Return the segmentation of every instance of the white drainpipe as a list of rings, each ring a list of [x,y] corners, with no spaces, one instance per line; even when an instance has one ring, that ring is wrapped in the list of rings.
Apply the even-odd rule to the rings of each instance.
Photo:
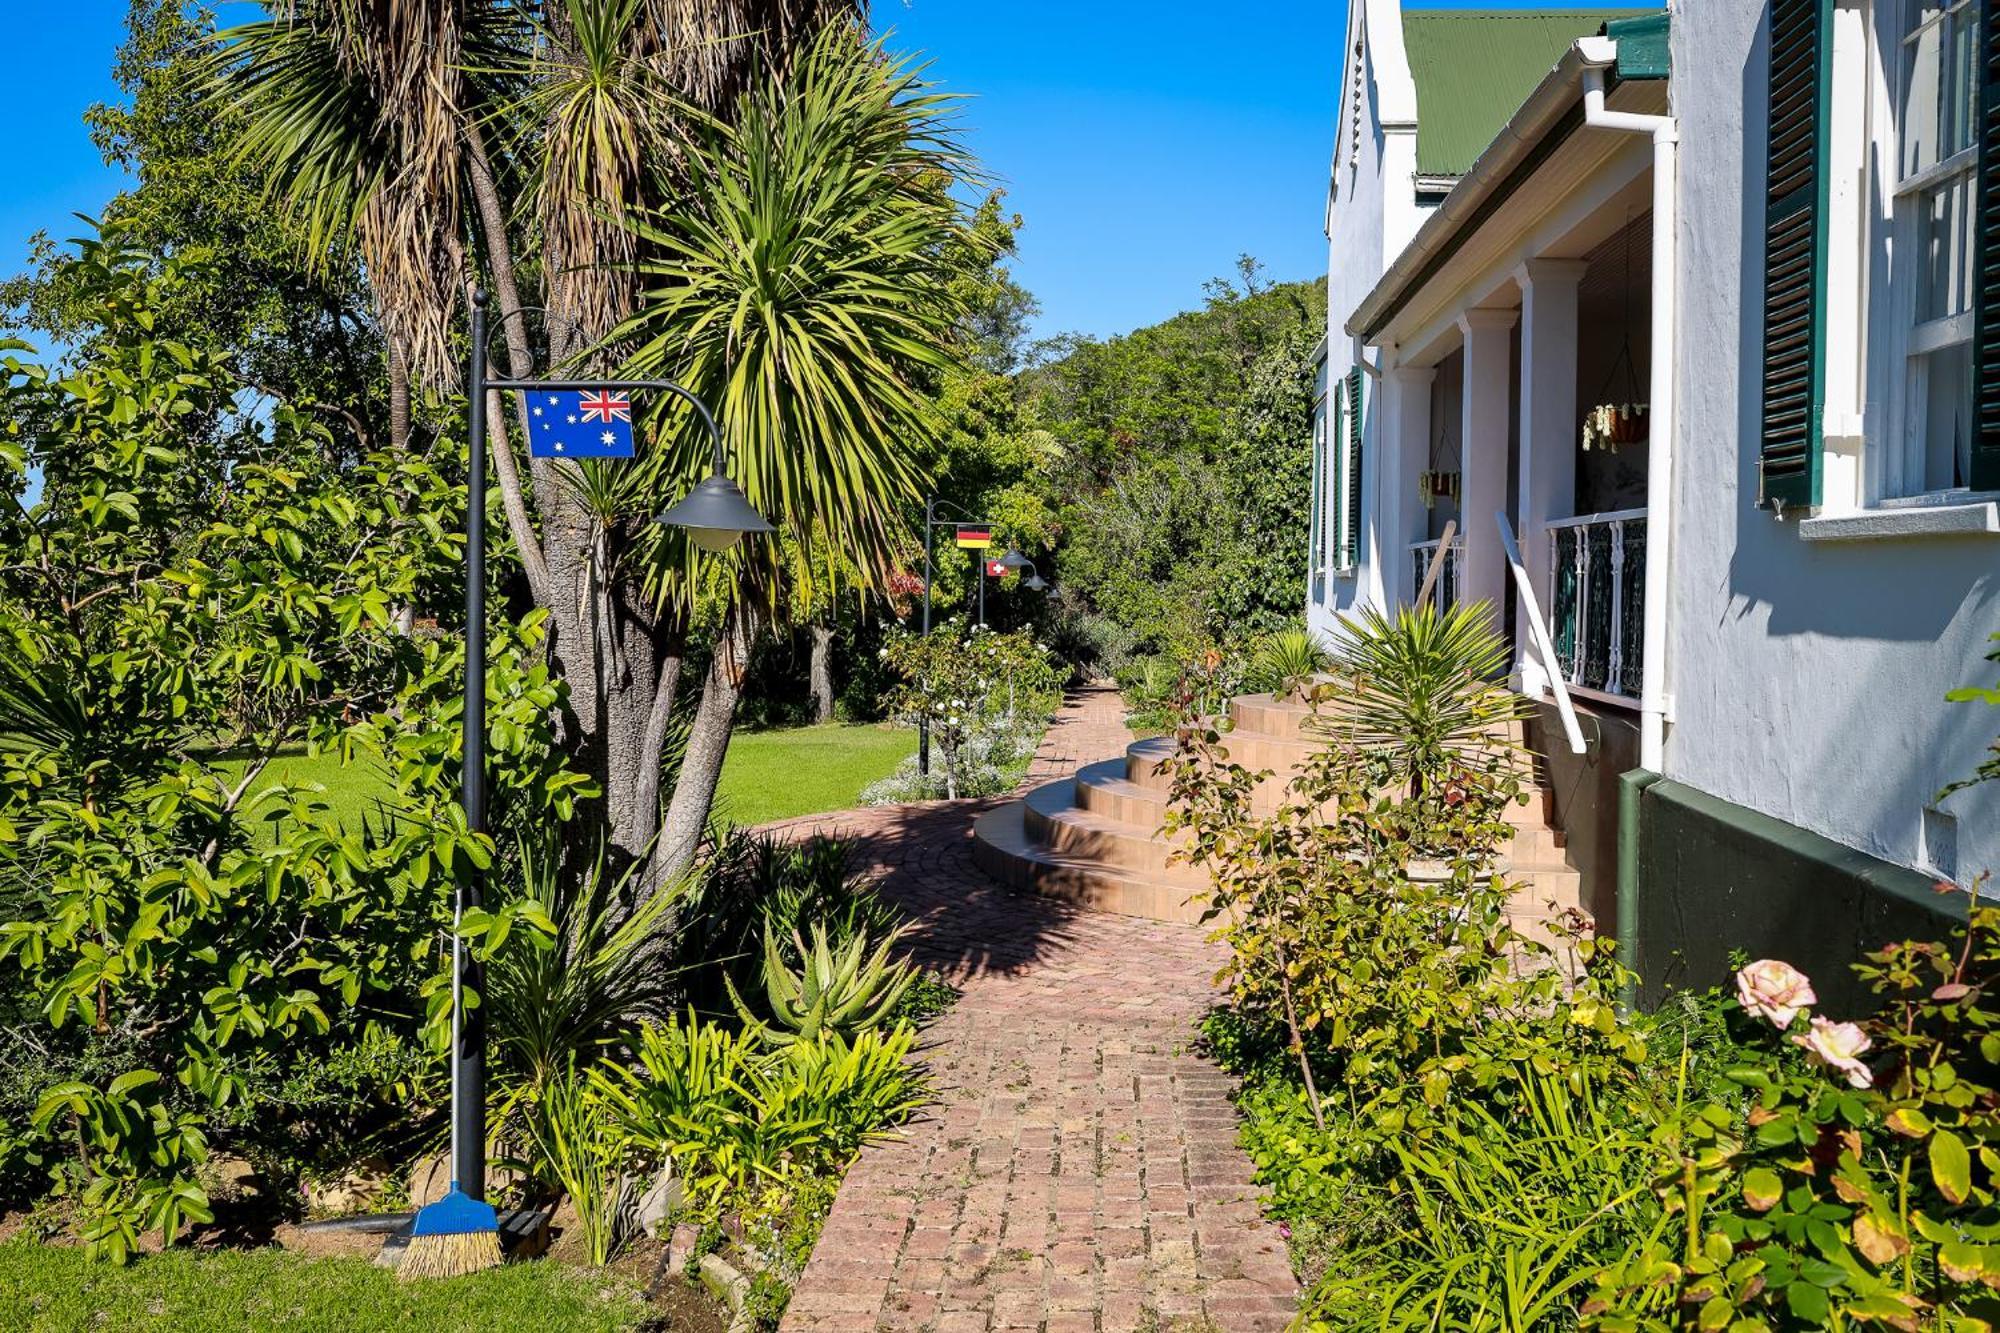
[[[1673,447],[1676,424],[1675,333],[1677,318],[1677,123],[1674,117],[1611,111],[1605,105],[1605,70],[1616,62],[1616,41],[1592,36],[1575,43],[1586,65],[1583,70],[1585,122],[1588,126],[1650,135],[1653,143],[1652,282],[1647,516],[1642,650],[1640,767],[1655,773],[1662,772],[1668,701],[1665,686],[1667,664]]]

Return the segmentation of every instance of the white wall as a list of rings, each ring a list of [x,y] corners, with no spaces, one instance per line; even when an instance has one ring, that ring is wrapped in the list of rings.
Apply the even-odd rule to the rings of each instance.
[[[1401,9],[1396,0],[1357,0],[1350,8],[1346,40],[1338,54],[1343,91],[1333,164],[1335,194],[1327,216],[1329,239],[1327,364],[1329,380],[1336,380],[1353,366],[1353,348],[1343,326],[1428,215],[1431,206],[1416,203],[1416,99],[1403,47]],[[1328,602],[1307,605],[1308,624],[1325,633],[1341,613],[1367,601],[1380,601],[1394,590],[1393,553],[1377,552],[1375,514],[1381,474],[1379,381],[1364,376],[1363,517],[1359,565],[1355,572],[1327,580]],[[1338,457],[1344,441],[1330,440],[1331,457]],[[1354,53],[1357,42],[1363,47],[1358,80]]]
[[[1674,706],[1665,762],[1669,777],[1891,861],[1918,866],[1921,812],[1944,783],[1970,774],[2000,726],[2000,709],[1943,701],[1954,686],[1993,683],[1999,668],[1980,660],[2000,622],[2000,540],[1972,537],[1810,543],[1801,539],[1795,515],[1781,523],[1755,505],[1759,402],[1766,47],[1763,0],[1705,0],[1677,7],[1673,29],[1673,99],[1681,130],[1680,402],[1669,681]],[[2000,868],[2000,791],[1992,785],[1953,796],[1960,875]]]

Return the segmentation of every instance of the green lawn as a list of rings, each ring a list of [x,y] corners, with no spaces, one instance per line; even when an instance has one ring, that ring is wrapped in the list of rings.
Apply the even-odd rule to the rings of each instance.
[[[716,805],[716,815],[738,825],[749,826],[800,815],[845,809],[856,805],[862,787],[891,774],[903,759],[916,751],[915,731],[864,724],[830,724],[756,732],[739,731],[733,736],[721,776]]]
[[[732,739],[719,786],[715,813],[736,824],[747,826],[805,814],[844,809],[855,805],[862,787],[892,773],[899,762],[916,750],[915,732],[872,725],[830,724],[764,731],[738,731]],[[278,782],[324,784],[326,802],[349,828],[374,812],[376,799],[387,792],[387,777],[367,762],[343,767],[334,753],[311,757],[299,752],[277,756],[259,780],[259,787]],[[217,766],[240,774],[247,760],[222,759]]]
[[[424,1330],[428,1333],[478,1333],[530,1329],[540,1333],[615,1333],[640,1327],[648,1312],[638,1293],[620,1278],[545,1262],[513,1264],[467,1278],[435,1282],[402,1282],[392,1273],[359,1259],[311,1259],[277,1250],[194,1252],[179,1250],[140,1258],[126,1269],[90,1262],[79,1249],[18,1240],[0,1245],[0,1327],[12,1333],[68,1333],[72,1330],[147,1330],[151,1333],[264,1333],[366,1333],[373,1330]]]

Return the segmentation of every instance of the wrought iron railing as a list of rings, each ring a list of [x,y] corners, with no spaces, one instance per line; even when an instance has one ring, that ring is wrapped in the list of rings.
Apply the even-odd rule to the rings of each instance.
[[[1464,541],[1460,536],[1452,541],[1449,553],[1443,562],[1432,590],[1432,602],[1441,612],[1457,604],[1462,581],[1464,554]],[[1410,586],[1413,597],[1422,588],[1441,538],[1411,544],[1412,580]]]
[[[1555,652],[1568,686],[1620,700],[1636,700],[1640,693],[1644,613],[1644,564],[1647,511],[1642,508],[1549,521],[1550,619]]]

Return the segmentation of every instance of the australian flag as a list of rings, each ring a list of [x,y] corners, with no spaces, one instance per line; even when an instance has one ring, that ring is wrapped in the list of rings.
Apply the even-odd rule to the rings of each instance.
[[[635,456],[631,400],[625,392],[609,389],[561,392],[533,391],[528,394],[531,456],[539,458],[631,458]]]

